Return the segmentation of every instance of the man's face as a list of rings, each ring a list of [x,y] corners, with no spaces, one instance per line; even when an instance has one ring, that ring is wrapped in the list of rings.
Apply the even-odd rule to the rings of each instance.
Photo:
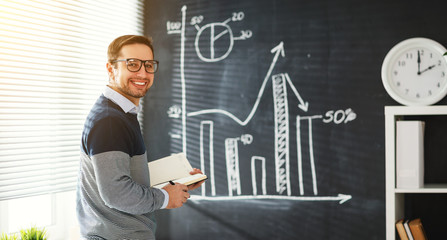
[[[130,72],[127,68],[126,62],[115,62],[116,67],[115,69],[111,63],[107,63],[107,67],[110,79],[109,84],[110,87],[132,101],[135,105],[139,105],[139,99],[145,95],[153,83],[154,77],[154,73],[147,73],[143,64],[138,72]],[[123,46],[120,52],[118,59],[136,58],[142,60],[153,60],[153,54],[149,46],[137,43]]]

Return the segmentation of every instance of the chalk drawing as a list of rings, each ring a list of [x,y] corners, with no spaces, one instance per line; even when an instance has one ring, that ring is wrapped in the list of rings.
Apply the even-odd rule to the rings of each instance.
[[[208,161],[210,164],[210,170],[208,174],[210,178],[211,179],[207,182],[211,182],[211,195],[214,196],[216,195],[215,179],[214,166],[214,132],[213,134],[214,126],[214,122],[212,121],[202,121],[200,127],[200,158],[201,168],[202,172],[207,172],[206,168],[205,167],[205,156],[204,152],[205,144],[208,143],[208,153],[209,151]],[[209,138],[205,141],[204,136],[204,132],[205,126],[209,126],[208,127]],[[204,197],[206,188],[205,189],[206,183],[204,183],[202,189],[201,187],[202,195]]]
[[[186,122],[191,118],[211,116],[220,116],[229,118],[241,126],[246,126],[252,119],[259,107],[260,102],[264,95],[268,82],[272,81],[274,116],[274,159],[268,159],[264,156],[251,156],[251,176],[252,195],[242,195],[239,152],[239,144],[246,145],[251,144],[255,138],[248,132],[237,137],[226,138],[224,142],[226,174],[228,185],[228,196],[220,196],[216,195],[214,143],[214,121],[205,119],[200,121],[199,145],[200,151],[200,168],[209,175],[209,180],[203,185],[201,195],[192,195],[191,200],[225,201],[267,199],[276,200],[313,201],[337,201],[341,204],[351,199],[351,195],[341,193],[336,196],[320,196],[318,189],[314,151],[313,126],[315,121],[319,121],[325,124],[347,124],[356,119],[357,115],[352,109],[329,110],[325,114],[306,116],[302,114],[297,115],[295,120],[297,152],[297,183],[291,183],[290,154],[290,117],[287,90],[291,90],[299,103],[297,107],[305,114],[309,108],[309,102],[305,101],[293,83],[288,73],[280,73],[271,75],[280,57],[285,58],[284,41],[271,48],[272,60],[263,80],[255,101],[246,118],[239,118],[229,111],[221,109],[207,109],[191,112],[186,112],[186,80],[184,71],[185,63],[185,49],[186,13],[187,7],[183,6],[181,10],[182,16],[181,22],[167,21],[167,34],[180,34],[181,45],[180,50],[181,106],[174,105],[166,112],[170,118],[182,118],[182,133],[171,133],[171,136],[182,140],[182,149],[186,154],[187,148]],[[189,22],[197,32],[194,43],[194,47],[197,55],[204,64],[211,62],[223,61],[232,52],[235,41],[246,40],[254,37],[251,30],[241,30],[240,35],[235,37],[230,22],[244,21],[245,15],[243,11],[232,13],[231,17],[221,22],[214,22],[200,26],[206,18],[202,15],[192,16]],[[303,142],[307,142],[312,185],[311,195],[304,190],[303,160]],[[267,195],[266,166],[267,161],[275,161],[275,195]],[[307,141],[302,140],[302,129],[307,123]],[[299,190],[299,196],[295,196],[291,188],[297,184]],[[211,194],[207,195],[205,188],[206,184],[210,184]],[[226,46],[226,49],[217,49],[217,46]],[[205,169],[205,163],[209,163],[209,169]],[[258,192],[259,184],[261,192]]]
[[[239,161],[238,144],[238,139],[236,138],[228,138],[224,140],[226,141],[225,142],[226,164],[227,168],[228,188],[229,196],[233,196],[233,193],[235,190],[237,195],[241,195],[241,183],[239,167]]]
[[[230,22],[242,21],[244,17],[244,12],[240,12],[234,13],[232,17],[222,22],[212,23],[207,24],[200,28],[199,25],[203,20],[203,16],[196,16],[192,17],[191,25],[194,25],[198,32],[195,39],[195,49],[198,56],[202,61],[207,62],[215,62],[220,61],[224,59],[229,55],[233,48],[234,42],[236,40],[246,40],[252,36],[252,32],[249,30],[241,30],[241,36],[235,37],[231,28],[228,24]],[[217,41],[223,42],[228,46],[226,50],[223,54],[219,55],[216,53],[215,44]],[[208,56],[204,56],[204,52],[206,52]]]
[[[274,122],[275,154],[275,170],[277,178],[276,183],[276,190],[280,195],[287,189],[287,195],[291,196],[290,179],[289,138],[289,113],[287,97],[287,89],[285,79],[283,74],[282,74],[272,76],[274,111]]]
[[[251,162],[251,170],[252,180],[253,196],[259,195],[257,193],[257,188],[256,167],[256,163],[257,161],[261,163],[261,179],[262,195],[266,195],[267,194],[266,187],[266,173],[265,158],[260,156],[253,156]]]

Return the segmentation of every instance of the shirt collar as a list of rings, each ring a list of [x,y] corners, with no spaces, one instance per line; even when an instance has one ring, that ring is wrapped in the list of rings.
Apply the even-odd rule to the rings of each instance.
[[[136,106],[135,104],[125,97],[119,93],[108,86],[106,86],[103,92],[104,96],[109,99],[120,107],[126,113],[138,114],[142,109],[141,110],[141,105]]]

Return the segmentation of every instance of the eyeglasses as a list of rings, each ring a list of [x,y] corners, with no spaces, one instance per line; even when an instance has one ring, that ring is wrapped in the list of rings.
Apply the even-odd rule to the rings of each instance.
[[[142,60],[134,58],[129,58],[127,59],[121,59],[112,61],[112,63],[119,62],[126,62],[127,68],[130,72],[138,72],[141,68],[141,67],[144,63],[145,71],[148,73],[154,73],[158,70],[158,66],[159,62],[156,60]]]

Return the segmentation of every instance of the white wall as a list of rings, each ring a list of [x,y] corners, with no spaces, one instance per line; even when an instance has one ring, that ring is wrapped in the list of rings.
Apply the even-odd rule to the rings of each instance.
[[[4,201],[0,201],[0,232],[7,233],[19,232],[20,230],[35,226],[39,228],[45,227],[47,231],[49,240],[64,240],[79,239],[79,230],[76,215],[76,191],[70,191],[68,192],[58,193],[10,200]]]

